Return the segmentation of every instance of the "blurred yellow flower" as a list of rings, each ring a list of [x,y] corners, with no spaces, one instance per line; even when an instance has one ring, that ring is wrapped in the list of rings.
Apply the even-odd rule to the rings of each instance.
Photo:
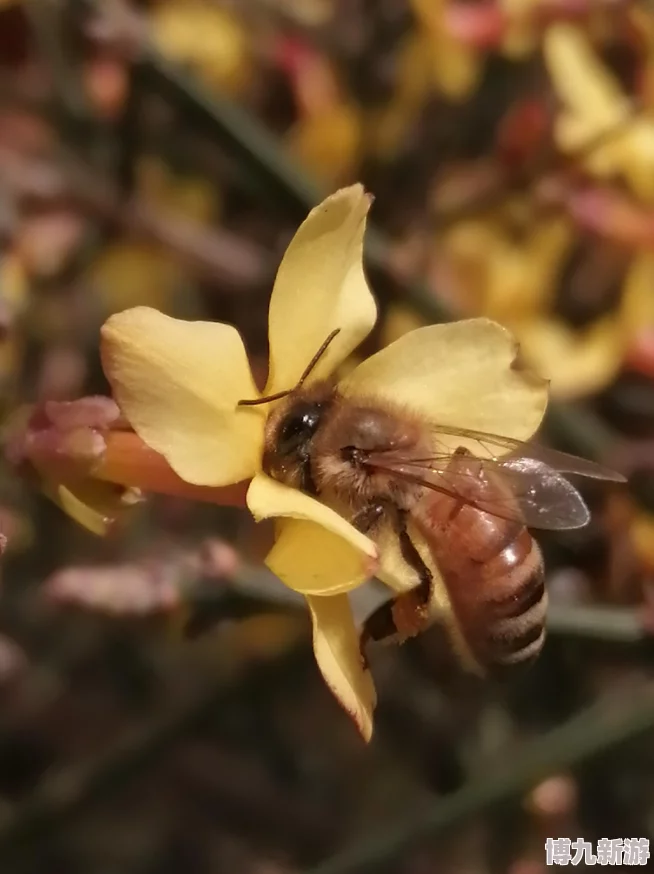
[[[653,513],[642,510],[636,513],[630,529],[631,540],[635,551],[639,559],[650,574],[654,569],[654,515]]]
[[[163,309],[172,309],[175,297],[184,284],[185,270],[179,255],[162,244],[142,239],[121,238],[105,246],[86,271],[86,279],[99,299],[105,315],[136,305],[147,305]],[[138,162],[136,169],[137,188],[145,206],[164,216],[170,216],[173,221],[179,218],[205,226],[217,220],[220,206],[215,187],[199,177],[172,174],[163,162],[153,157],[145,157]]]
[[[136,240],[120,240],[106,246],[91,264],[85,277],[101,305],[103,315],[137,305],[151,305],[167,309],[172,307],[175,295],[183,281],[183,271],[177,259],[155,243]]]
[[[359,161],[363,134],[363,120],[361,111],[338,80],[334,67],[325,55],[312,48],[300,45],[295,50],[291,47],[287,62],[298,108],[299,117],[286,134],[285,139],[289,152],[326,187],[336,187],[352,175]]]
[[[629,269],[622,288],[622,296],[618,319],[627,343],[642,332],[654,330],[654,253],[644,251],[634,257]]]
[[[600,391],[615,378],[635,337],[654,326],[654,259],[648,251],[634,256],[622,281],[620,302],[616,313],[598,318],[582,328],[573,328],[551,311],[567,258],[574,251],[575,233],[573,222],[563,216],[534,216],[525,201],[510,201],[482,218],[461,220],[442,235],[437,253],[446,290],[465,312],[481,314],[499,321],[511,329],[520,343],[525,358],[537,371],[550,380],[552,395],[563,400],[574,400]]]
[[[654,120],[635,110],[615,79],[597,56],[583,29],[567,23],[557,23],[547,29],[543,45],[545,60],[554,89],[563,105],[555,126],[555,136],[560,150],[569,155],[582,154],[584,168],[597,178],[622,178],[636,194],[647,201],[654,200]]]
[[[425,326],[426,322],[416,311],[414,308],[406,304],[400,302],[389,304],[384,321],[381,327],[380,334],[380,345],[383,347],[389,345],[406,334]]]
[[[151,14],[152,32],[155,44],[164,55],[191,68],[210,89],[235,95],[241,94],[250,82],[253,71],[253,64],[248,33],[236,16],[210,0],[166,0],[154,7]]]
[[[499,0],[499,6],[506,20],[506,25],[502,42],[503,53],[510,57],[517,58],[525,57],[534,51],[539,43],[540,35],[540,29],[538,25],[538,17],[540,0]]]
[[[153,156],[141,158],[136,167],[137,188],[148,204],[184,218],[203,224],[207,224],[218,219],[219,205],[216,186],[201,176],[181,175],[174,174],[163,161]]]
[[[259,398],[242,341],[234,327],[219,323],[179,321],[142,306],[110,317],[102,329],[102,362],[122,412],[141,439],[165,458],[177,475],[190,484],[222,486],[251,479],[246,502],[256,519],[276,518],[278,536],[265,562],[289,587],[305,595],[312,616],[315,656],[328,684],[367,740],[371,736],[375,691],[370,675],[361,662],[359,639],[347,594],[381,567],[384,580],[399,591],[407,587],[406,573],[392,573],[392,558],[328,506],[267,476],[261,470],[265,424],[271,405],[242,407],[238,400]],[[479,319],[447,325],[428,326],[406,335],[354,368],[337,386],[343,397],[373,399],[402,406],[430,422],[495,431],[523,440],[531,436],[540,423],[547,401],[547,384],[514,367],[516,345],[508,332],[491,321]],[[279,268],[269,308],[270,364],[265,396],[292,389],[327,336],[337,328],[338,333],[307,379],[307,383],[328,379],[371,330],[376,320],[376,307],[364,275],[362,257],[364,231],[371,200],[359,184],[335,193],[312,211],[293,238]]]
[[[571,222],[559,216],[533,219],[526,215],[521,217],[519,235],[510,225],[516,224],[514,216],[507,216],[507,210],[514,211],[515,204],[509,204],[508,208],[484,219],[461,220],[442,238],[442,246],[452,277],[460,285],[462,298],[468,311],[485,315],[512,327],[526,318],[537,317],[550,302],[555,292],[557,279],[565,256],[573,240]]]
[[[531,365],[550,380],[552,395],[558,399],[570,401],[594,394],[608,385],[615,376],[621,365],[624,349],[623,336],[619,322],[615,318],[608,316],[594,322],[587,327],[579,330],[572,329],[561,319],[546,317],[530,320],[515,328],[515,333],[523,348],[525,357]]]
[[[346,102],[342,102],[329,107],[314,115],[302,119],[290,129],[286,137],[287,145],[290,155],[297,159],[314,177],[326,186],[333,186],[351,176],[357,164],[362,135],[362,126],[360,113],[355,106]]]
[[[366,129],[364,148],[380,160],[391,160],[402,146],[406,134],[416,122],[420,111],[433,89],[431,70],[432,40],[426,31],[411,31],[402,38],[398,47],[393,92],[383,104],[368,108],[365,121]]]
[[[478,83],[482,67],[483,57],[478,48],[465,44],[452,33],[447,21],[448,0],[411,0],[411,4],[418,23],[429,41],[430,46],[429,61],[433,86],[447,97],[456,100],[464,100]]]
[[[29,304],[29,282],[25,265],[17,252],[8,251],[2,258],[0,262],[0,304],[3,320],[7,323],[11,323],[25,312]]]

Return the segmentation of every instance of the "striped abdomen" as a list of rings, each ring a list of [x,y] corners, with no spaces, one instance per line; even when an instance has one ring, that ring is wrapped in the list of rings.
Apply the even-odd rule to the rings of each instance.
[[[472,659],[484,671],[493,672],[509,666],[527,662],[538,654],[544,642],[547,599],[544,584],[544,568],[538,545],[521,522],[497,517],[438,493],[424,496],[418,522],[446,586],[460,633]],[[470,464],[470,477],[466,477],[467,499],[474,500],[474,489],[483,490],[483,499],[487,501],[495,488],[505,507],[507,498],[506,487],[484,476],[478,479],[479,463],[464,457],[451,459],[460,468]]]

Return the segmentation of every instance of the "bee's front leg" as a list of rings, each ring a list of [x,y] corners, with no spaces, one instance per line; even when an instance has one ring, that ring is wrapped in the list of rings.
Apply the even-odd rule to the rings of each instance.
[[[358,530],[364,534],[369,535],[375,531],[381,522],[391,514],[394,510],[393,505],[385,498],[374,499],[355,514],[350,523]]]

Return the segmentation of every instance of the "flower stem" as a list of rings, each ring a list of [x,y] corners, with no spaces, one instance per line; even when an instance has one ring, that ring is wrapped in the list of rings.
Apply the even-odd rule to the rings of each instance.
[[[106,448],[101,459],[93,470],[93,477],[106,481],[142,489],[143,491],[159,493],[228,506],[244,507],[248,483],[246,481],[222,487],[201,486],[188,483],[181,479],[172,469],[164,457],[145,444],[135,433],[127,431],[112,431],[105,434]]]

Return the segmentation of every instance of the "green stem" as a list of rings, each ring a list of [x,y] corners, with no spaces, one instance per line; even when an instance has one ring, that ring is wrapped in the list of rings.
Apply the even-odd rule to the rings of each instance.
[[[415,846],[425,839],[431,839],[446,832],[508,798],[522,795],[548,775],[573,767],[650,731],[654,726],[654,684],[646,684],[626,695],[610,696],[544,736],[525,744],[521,750],[513,751],[483,777],[470,783],[447,797],[438,800],[420,816],[415,816],[392,827],[386,828],[310,870],[307,874],[372,874],[382,867],[399,861]]]

